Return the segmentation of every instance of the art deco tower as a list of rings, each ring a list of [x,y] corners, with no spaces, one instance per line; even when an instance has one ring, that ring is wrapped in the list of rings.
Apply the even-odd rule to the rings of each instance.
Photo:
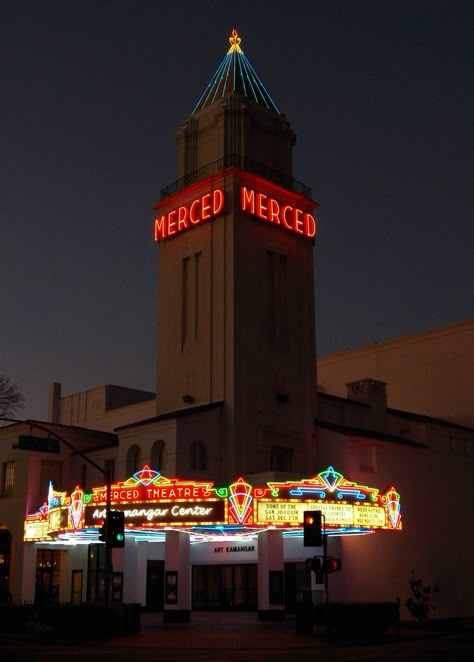
[[[155,238],[159,243],[159,301],[157,353],[157,415],[185,409],[190,424],[176,439],[176,471],[180,472],[180,459],[193,439],[200,441],[208,459],[205,466],[217,480],[273,471],[304,475],[316,468],[314,434],[316,376],[313,265],[315,222],[312,213],[317,204],[310,199],[310,191],[293,180],[292,151],[296,136],[272,99],[241,48],[241,41],[235,29],[229,39],[229,50],[191,114],[177,133],[179,180],[162,192],[162,200],[156,205]]]

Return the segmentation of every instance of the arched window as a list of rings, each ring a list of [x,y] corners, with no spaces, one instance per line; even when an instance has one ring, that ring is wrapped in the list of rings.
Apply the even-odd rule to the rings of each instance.
[[[205,446],[202,441],[196,441],[191,444],[190,449],[190,468],[194,470],[206,470],[206,451]]]
[[[133,444],[133,445],[129,447],[126,457],[126,470],[127,478],[134,474],[137,471],[142,468],[141,465],[141,452],[140,448],[137,444]]]
[[[157,470],[161,472],[165,466],[165,442],[162,440],[157,440],[153,445],[151,451],[151,456],[150,460],[152,469]]]

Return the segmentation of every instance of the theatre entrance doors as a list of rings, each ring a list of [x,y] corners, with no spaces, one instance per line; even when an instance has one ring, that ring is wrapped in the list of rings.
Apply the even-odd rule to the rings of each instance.
[[[258,564],[236,564],[234,565],[205,565],[193,566],[192,573],[192,609],[197,610],[256,610],[258,605]]]

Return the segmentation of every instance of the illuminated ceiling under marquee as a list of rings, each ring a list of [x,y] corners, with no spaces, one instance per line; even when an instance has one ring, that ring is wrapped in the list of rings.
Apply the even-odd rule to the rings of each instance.
[[[313,477],[297,481],[269,482],[264,486],[253,486],[241,477],[227,487],[216,487],[213,482],[171,479],[146,465],[128,479],[111,485],[110,501],[112,509],[125,511],[126,534],[138,539],[163,540],[167,529],[189,530],[193,543],[225,536],[252,537],[269,528],[282,530],[285,535],[302,535],[303,511],[308,509],[321,510],[324,516],[325,530],[328,535],[371,533],[378,529],[401,530],[400,496],[392,485],[382,494],[378,489],[351,482],[331,466]],[[38,512],[27,516],[24,525],[24,540],[84,543],[96,541],[106,514],[107,487],[102,485],[87,493],[78,485],[71,494],[55,491],[50,482],[47,500]]]

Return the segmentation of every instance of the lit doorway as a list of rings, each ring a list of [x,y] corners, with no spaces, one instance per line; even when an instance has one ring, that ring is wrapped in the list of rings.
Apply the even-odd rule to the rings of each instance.
[[[147,563],[146,588],[146,609],[150,611],[163,611],[164,605],[164,561],[148,560]]]
[[[35,604],[59,603],[61,561],[62,552],[58,550],[40,550],[37,550],[35,599]]]
[[[83,574],[83,570],[72,570],[71,591],[71,604],[80,604],[82,601]]]
[[[258,568],[256,564],[239,564],[237,565],[203,566],[193,566],[193,579],[192,583],[193,609],[198,610],[256,610],[258,605],[258,593],[257,584]]]

